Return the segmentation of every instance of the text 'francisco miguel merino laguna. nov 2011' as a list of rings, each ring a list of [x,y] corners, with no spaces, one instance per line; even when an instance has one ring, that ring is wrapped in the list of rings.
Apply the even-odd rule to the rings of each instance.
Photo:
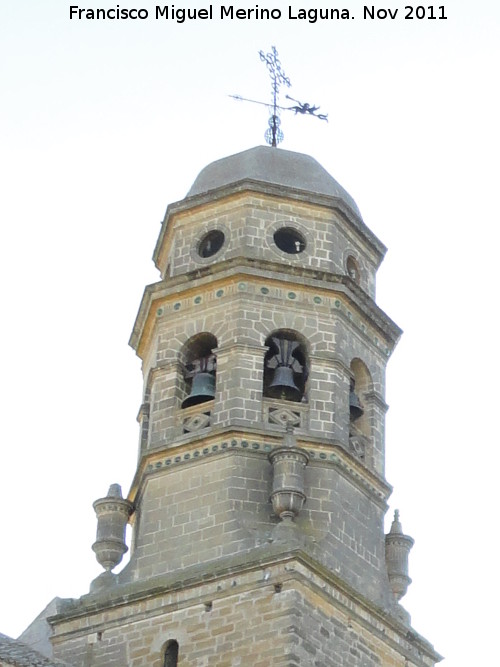
[[[255,5],[251,7],[243,7],[232,5],[208,5],[204,7],[179,7],[173,5],[156,6],[152,9],[140,8],[123,8],[118,5],[111,8],[85,8],[74,5],[70,6],[69,17],[72,20],[133,20],[162,19],[178,23],[199,20],[301,20],[313,23],[320,21],[342,20],[359,18],[350,9],[329,7],[313,8],[302,8],[290,5],[284,8],[266,8]],[[360,16],[363,20],[431,20],[448,19],[444,5],[436,6],[432,5],[424,6],[409,5],[402,7],[394,8],[365,5]]]

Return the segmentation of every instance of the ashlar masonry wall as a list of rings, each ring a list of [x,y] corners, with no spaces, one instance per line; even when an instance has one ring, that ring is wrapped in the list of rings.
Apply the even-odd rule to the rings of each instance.
[[[226,238],[224,246],[217,256],[218,262],[237,257],[275,261],[342,274],[346,274],[346,262],[349,255],[355,259],[360,271],[360,285],[371,297],[375,297],[375,275],[380,259],[342,215],[331,206],[325,206],[279,197],[243,192],[173,214],[168,218],[166,238],[159,267],[163,277],[182,275],[196,268],[212,263],[213,258],[201,258],[195,250],[207,230],[221,230]],[[286,225],[291,225],[301,232],[306,241],[306,248],[299,254],[291,255],[279,250],[274,241],[274,232]]]
[[[179,461],[154,473],[155,466],[144,482],[136,501],[137,509],[130,562],[117,577],[120,584],[149,578],[251,552],[275,540],[273,532],[279,520],[273,514],[269,498],[272,490],[272,472],[267,453],[250,449],[246,443],[227,442],[216,446],[217,452],[212,452],[212,446],[195,450],[186,462],[180,453]],[[385,568],[383,519],[385,511],[385,502],[371,493],[325,456],[325,459],[313,460],[306,469],[305,486],[307,501],[296,522],[299,533],[303,536],[303,549],[329,570],[336,572],[351,586],[379,605],[388,606],[392,600]]]
[[[281,565],[254,569],[243,574],[176,590],[156,590],[136,601],[123,597],[120,604],[86,601],[72,614],[52,619],[55,632],[53,640],[55,656],[72,667],[163,667],[163,649],[170,639],[179,643],[178,667],[235,667],[251,665],[255,667],[382,667],[429,667],[435,663],[426,653],[426,643],[406,639],[406,630],[354,603],[349,603],[343,594],[329,585],[319,588],[315,577],[303,566],[289,560]]]

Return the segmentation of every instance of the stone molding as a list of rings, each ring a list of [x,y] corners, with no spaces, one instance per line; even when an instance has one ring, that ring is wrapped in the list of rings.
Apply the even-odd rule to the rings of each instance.
[[[230,456],[236,453],[267,458],[272,451],[282,446],[283,430],[271,435],[252,439],[231,431],[227,434],[209,435],[201,441],[198,433],[194,433],[191,443],[144,454],[133,481],[128,499],[136,504],[141,493],[141,488],[147,478],[152,475],[163,474],[180,466],[191,465],[207,457]],[[325,445],[311,439],[301,439],[299,434],[297,445],[309,455],[309,466],[331,466],[335,468],[383,509],[387,509],[386,502],[392,491],[392,487],[382,478],[370,469],[343,445],[335,443]]]
[[[399,619],[395,609],[385,609],[366,599],[334,573],[326,568],[299,547],[276,543],[263,545],[241,554],[218,559],[212,563],[193,566],[178,572],[151,578],[146,585],[142,581],[118,585],[113,590],[84,596],[78,600],[67,600],[59,613],[47,619],[54,631],[54,644],[69,637],[75,638],[121,625],[125,614],[128,624],[147,618],[163,615],[172,611],[201,604],[214,603],[226,597],[268,586],[275,591],[300,586],[305,596],[318,596],[341,612],[352,622],[364,627],[379,639],[420,667],[430,667],[442,659],[429,642],[415,632],[408,633],[408,626]],[[73,623],[79,619],[82,623],[80,629],[64,628],[66,623]],[[147,600],[147,610],[139,604]]]
[[[167,314],[166,309],[173,308],[176,313],[177,303],[184,314],[189,303],[182,308],[182,301],[195,299],[203,294],[216,293],[221,286],[229,284],[231,293],[238,293],[239,283],[255,284],[257,281],[276,285],[281,284],[295,294],[294,301],[298,303],[302,300],[296,298],[299,293],[310,295],[311,291],[325,293],[323,299],[333,300],[330,308],[345,316],[353,325],[357,322],[352,316],[352,308],[363,315],[363,319],[369,321],[377,335],[368,336],[368,330],[364,322],[359,322],[360,331],[388,357],[401,336],[402,331],[355,282],[347,276],[265,260],[252,260],[241,257],[222,261],[173,278],[148,285],[144,292],[129,343],[140,356],[141,341],[146,333],[152,330],[157,318]],[[351,304],[348,308],[345,299]],[[314,304],[316,309],[321,304]],[[184,290],[178,289],[184,286]]]
[[[294,402],[290,401],[281,401],[278,399],[263,397],[262,401],[263,421],[269,426],[283,429],[288,422],[296,429],[305,431],[308,427],[309,407],[307,403]]]
[[[155,266],[160,270],[161,256],[168,229],[173,225],[173,219],[177,215],[216,203],[219,207],[225,199],[237,197],[243,194],[250,195],[254,194],[267,196],[272,199],[278,199],[282,202],[289,200],[338,211],[351,230],[360,236],[370,247],[377,258],[377,268],[380,264],[387,250],[386,246],[381,242],[362,220],[341,198],[283,186],[279,186],[249,179],[244,179],[238,182],[210,190],[208,193],[198,194],[168,205],[153,255]]]
[[[388,411],[389,407],[380,393],[372,390],[363,394],[363,398],[365,399],[368,404],[374,405],[380,409],[384,414]]]
[[[145,418],[145,419],[149,419],[150,415],[150,410],[151,406],[149,401],[145,402],[143,402],[140,407],[136,418],[139,423]]]

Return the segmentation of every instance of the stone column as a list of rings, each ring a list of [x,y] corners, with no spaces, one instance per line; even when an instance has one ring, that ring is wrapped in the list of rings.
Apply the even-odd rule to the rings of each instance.
[[[367,465],[372,468],[379,474],[383,476],[385,473],[385,417],[388,407],[379,392],[372,391],[364,394],[363,399],[363,405],[365,412],[364,418],[368,420],[369,428],[370,452],[367,453]]]
[[[176,415],[180,407],[183,396],[180,385],[183,381],[183,370],[179,361],[173,361],[158,366],[150,371],[153,373],[149,416],[149,430],[148,447],[153,448],[164,445],[174,439],[179,433],[179,427]]]
[[[310,360],[311,364],[310,376],[308,382],[308,397],[310,409],[309,416],[309,425],[311,432],[316,431],[320,437],[327,437],[333,441],[338,441],[347,446],[349,439],[349,399],[350,373],[348,368],[339,360],[332,355],[323,354],[312,356]]]
[[[150,402],[144,402],[141,406],[138,413],[137,418],[140,428],[140,434],[139,453],[142,454],[147,450],[149,442],[149,431],[150,409]]]
[[[259,426],[262,422],[263,364],[267,348],[238,340],[231,344],[213,350],[217,358],[217,377],[213,419],[214,426],[238,425],[245,426]]]

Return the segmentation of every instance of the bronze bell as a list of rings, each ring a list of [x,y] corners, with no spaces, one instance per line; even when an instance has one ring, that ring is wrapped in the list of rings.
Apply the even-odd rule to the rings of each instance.
[[[182,408],[190,407],[213,399],[215,395],[215,375],[208,372],[199,372],[193,377],[190,395],[182,402]]]
[[[350,417],[351,421],[355,421],[363,415],[364,411],[357,395],[354,390],[355,386],[353,381],[351,384],[349,398]]]
[[[293,369],[289,366],[277,366],[274,372],[273,379],[268,388],[266,394],[270,397],[283,400],[300,401],[303,394],[295,384],[293,376]]]

